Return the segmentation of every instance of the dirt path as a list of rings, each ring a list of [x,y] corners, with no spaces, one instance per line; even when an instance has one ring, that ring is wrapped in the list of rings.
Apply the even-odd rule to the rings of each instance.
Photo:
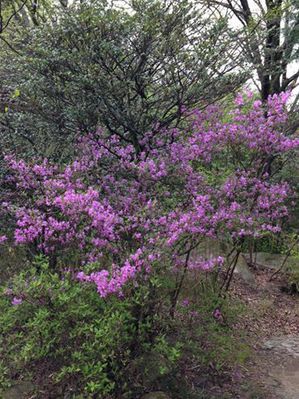
[[[261,270],[254,272],[255,283],[250,285],[244,283],[240,278],[236,278],[233,287],[233,294],[247,304],[249,312],[240,321],[240,328],[245,329],[249,341],[254,351],[252,360],[244,371],[243,381],[250,387],[245,397],[245,392],[239,394],[240,399],[299,399],[299,295],[292,296],[281,291],[281,287],[287,283],[281,276],[271,283],[269,279],[273,271],[269,270]]]

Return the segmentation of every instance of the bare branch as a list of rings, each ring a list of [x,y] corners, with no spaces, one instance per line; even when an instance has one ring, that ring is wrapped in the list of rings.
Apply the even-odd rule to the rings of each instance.
[[[23,9],[26,4],[28,0],[24,0],[20,7],[12,13],[8,19],[0,32],[0,34],[3,33],[3,32],[8,26],[12,19]]]

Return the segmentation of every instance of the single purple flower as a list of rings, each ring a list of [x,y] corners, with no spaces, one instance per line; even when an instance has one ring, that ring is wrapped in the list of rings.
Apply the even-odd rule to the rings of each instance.
[[[213,313],[213,317],[217,320],[219,320],[223,318],[221,311],[219,308],[216,308]]]
[[[16,306],[22,304],[23,300],[20,298],[14,297],[11,303],[12,303],[12,305]]]
[[[7,237],[5,235],[1,235],[3,236],[0,236],[0,244],[1,244],[7,240]]]
[[[188,307],[190,303],[190,300],[188,298],[184,298],[186,299],[183,299],[181,304],[182,304],[183,307]]]

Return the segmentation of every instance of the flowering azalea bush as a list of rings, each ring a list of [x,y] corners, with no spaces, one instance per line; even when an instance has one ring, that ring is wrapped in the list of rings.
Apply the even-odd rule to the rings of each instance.
[[[218,289],[229,285],[238,256],[245,240],[279,232],[292,200],[292,188],[274,174],[280,158],[299,148],[299,139],[284,135],[287,94],[270,97],[266,106],[247,93],[236,97],[234,106],[226,109],[220,105],[209,106],[204,110],[184,110],[185,117],[182,128],[165,129],[158,125],[135,146],[129,138],[110,135],[100,129],[95,133],[83,136],[77,144],[75,159],[64,165],[37,158],[29,162],[6,155],[7,171],[3,184],[7,197],[2,201],[0,215],[11,218],[12,231],[1,231],[0,243],[6,246],[12,242],[50,260],[35,263],[32,270],[26,270],[3,289],[0,296],[2,313],[0,326],[1,357],[21,373],[45,362],[50,371],[47,376],[50,386],[60,386],[64,393],[73,390],[89,397],[134,398],[146,391],[160,387],[161,376],[175,370],[184,349],[190,354],[195,347],[203,363],[217,365],[217,370],[225,365],[228,359],[238,358],[227,321],[227,312]],[[180,302],[185,280],[189,282],[203,273],[209,273],[211,286],[207,291],[207,278],[199,296]],[[215,239],[228,245],[230,249],[227,255],[206,258],[197,248],[207,239]],[[144,381],[149,369],[160,371],[149,381]],[[14,373],[6,367],[2,375]],[[186,325],[186,330],[179,331],[179,325]]]
[[[10,156],[6,157],[9,172],[5,183],[13,188],[12,193],[17,190],[17,198],[8,195],[8,200],[2,203],[2,211],[10,213],[15,219],[14,239],[16,244],[35,245],[36,251],[47,255],[56,261],[63,256],[68,258],[71,266],[73,253],[77,253],[81,267],[77,276],[79,281],[95,284],[101,297],[114,293],[123,294],[123,287],[132,279],[138,284],[146,279],[157,262],[168,264],[175,273],[181,269],[193,269],[210,270],[225,263],[223,258],[207,259],[190,257],[191,252],[206,238],[223,239],[235,246],[247,237],[261,237],[265,234],[280,232],[281,222],[288,214],[287,203],[291,194],[290,187],[284,182],[272,180],[271,165],[276,158],[299,147],[299,139],[286,137],[283,132],[287,116],[285,108],[288,94],[270,97],[266,109],[260,101],[252,101],[250,93],[236,96],[234,108],[227,112],[220,106],[209,106],[203,111],[185,111],[186,120],[184,129],[158,129],[159,134],[149,132],[138,146],[139,150],[116,135],[108,136],[102,130],[82,138],[78,144],[76,160],[66,165],[53,164],[46,160],[36,160],[29,164]],[[88,275],[84,270],[84,264],[97,261],[100,269]]]

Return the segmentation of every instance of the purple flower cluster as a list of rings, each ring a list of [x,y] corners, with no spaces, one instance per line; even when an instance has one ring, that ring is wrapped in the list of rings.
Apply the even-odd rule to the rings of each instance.
[[[74,161],[62,167],[43,159],[30,164],[7,155],[6,160],[10,173],[7,179],[17,196],[10,193],[9,199],[2,204],[3,210],[10,212],[16,219],[15,239],[16,245],[34,243],[39,250],[50,255],[70,254],[77,250],[82,263],[97,262],[102,265],[101,270],[87,276],[83,270],[77,276],[80,281],[94,283],[101,297],[114,293],[121,293],[128,282],[148,274],[159,257],[169,255],[174,268],[180,267],[180,251],[191,242],[198,242],[208,237],[218,238],[229,237],[233,240],[244,237],[255,237],[280,231],[281,220],[288,216],[287,201],[293,192],[285,182],[273,182],[266,167],[270,157],[276,157],[288,151],[295,151],[299,146],[299,138],[291,138],[284,135],[283,130],[287,119],[286,104],[288,93],[270,97],[266,109],[260,101],[253,101],[250,92],[236,96],[235,107],[228,111],[217,105],[207,107],[204,111],[194,110],[188,113],[184,129],[161,129],[157,126],[145,135],[140,143],[142,151],[136,152],[133,145],[124,143],[118,136],[108,136],[101,130],[81,138],[78,144],[78,155]],[[189,269],[210,270],[223,264],[224,260],[220,258],[206,260],[201,258],[189,265]],[[0,236],[0,243],[5,241],[5,236]]]

